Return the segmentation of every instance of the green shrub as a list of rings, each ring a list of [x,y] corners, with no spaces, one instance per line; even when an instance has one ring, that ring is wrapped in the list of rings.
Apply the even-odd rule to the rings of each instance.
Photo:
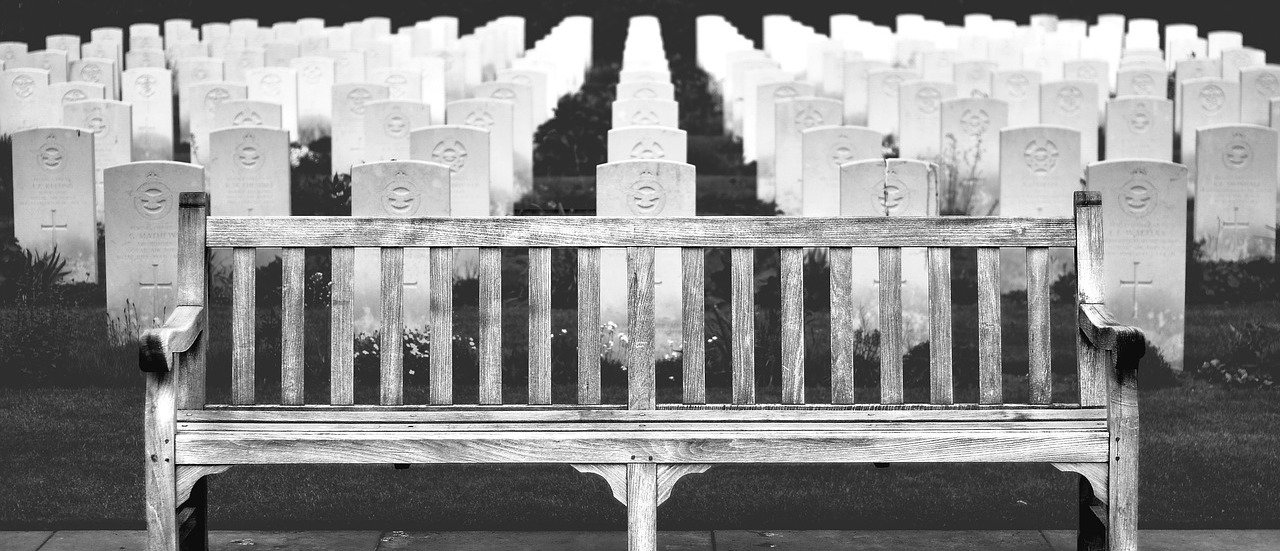
[[[1189,244],[1187,271],[1187,303],[1246,303],[1280,298],[1277,292],[1276,263],[1271,259],[1257,259],[1243,262],[1207,260],[1202,241],[1194,241]]]
[[[1223,349],[1227,351],[1223,356],[1204,362],[1192,372],[1192,376],[1213,384],[1238,388],[1276,388],[1280,373],[1280,329],[1280,325],[1246,322],[1241,324],[1227,324],[1228,331]]]

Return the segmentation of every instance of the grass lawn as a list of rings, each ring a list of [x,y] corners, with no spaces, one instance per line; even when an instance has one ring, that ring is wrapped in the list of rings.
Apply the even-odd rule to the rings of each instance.
[[[660,514],[663,529],[720,528],[1071,528],[1075,521],[1075,477],[1043,465],[894,465],[886,470],[863,464],[831,466],[721,466],[682,481]],[[216,528],[335,529],[339,528],[448,530],[467,529],[620,529],[626,516],[601,479],[561,466],[418,466],[400,471],[388,466],[238,467],[213,479],[211,520]],[[141,387],[134,388],[0,389],[0,472],[0,529],[141,528]],[[1142,515],[1144,528],[1251,528],[1280,526],[1280,421],[1280,399],[1268,391],[1227,391],[1195,384],[1142,393]]]

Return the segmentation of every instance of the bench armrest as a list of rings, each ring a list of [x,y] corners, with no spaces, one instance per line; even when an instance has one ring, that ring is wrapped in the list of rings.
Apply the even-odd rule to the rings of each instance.
[[[1145,353],[1146,341],[1142,331],[1136,327],[1118,323],[1103,304],[1081,304],[1079,308],[1078,325],[1085,340],[1095,348],[1116,352],[1117,358],[1124,358],[1129,362],[1117,362],[1121,365],[1131,363],[1136,369],[1137,361]]]
[[[139,353],[140,369],[144,372],[172,372],[172,363],[173,354],[187,352],[206,329],[206,315],[205,308],[200,306],[178,306],[161,328],[148,330],[143,333]]]

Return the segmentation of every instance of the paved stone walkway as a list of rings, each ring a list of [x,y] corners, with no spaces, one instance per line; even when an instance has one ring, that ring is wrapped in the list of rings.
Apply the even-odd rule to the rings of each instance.
[[[660,548],[667,551],[754,551],[765,549],[788,551],[909,551],[924,549],[935,551],[1061,551],[1074,550],[1075,533],[1067,531],[731,531],[661,532]],[[213,531],[210,545],[214,551],[486,551],[626,551],[626,541],[622,532],[434,532],[316,531],[300,532]],[[1168,531],[1143,531],[1141,537],[1143,551],[1280,551],[1280,530],[1222,530]],[[139,531],[66,531],[48,532],[0,532],[0,551],[142,551],[144,535]]]

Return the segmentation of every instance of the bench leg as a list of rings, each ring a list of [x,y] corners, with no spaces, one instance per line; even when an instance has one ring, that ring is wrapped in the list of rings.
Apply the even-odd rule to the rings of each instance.
[[[1099,515],[1101,504],[1095,496],[1092,484],[1083,476],[1079,476],[1079,522],[1077,546],[1078,551],[1107,551],[1107,534],[1106,527]]]
[[[144,441],[145,515],[147,526],[147,551],[177,551],[179,547],[176,494],[177,487],[174,447],[175,423],[175,393],[171,373],[147,373],[146,378],[146,390],[144,412]]]
[[[650,463],[627,465],[627,500],[628,522],[628,551],[657,551],[657,465]]]
[[[209,550],[207,517],[208,507],[208,494],[207,485],[208,477],[204,477],[194,484],[191,490],[189,498],[178,512],[180,541],[180,548],[184,551],[205,551]]]

